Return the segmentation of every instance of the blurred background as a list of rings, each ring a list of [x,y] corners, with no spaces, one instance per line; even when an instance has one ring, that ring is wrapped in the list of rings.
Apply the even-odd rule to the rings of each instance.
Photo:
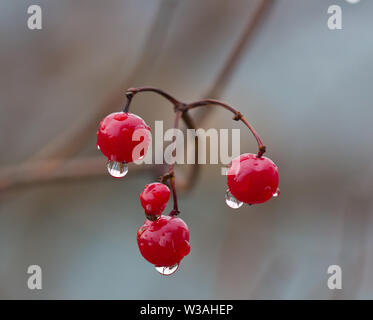
[[[1,0],[0,5],[0,253],[0,299],[363,299],[373,298],[373,204],[372,199],[373,157],[373,90],[373,2],[366,0],[351,4],[344,0],[189,0],[23,1]],[[199,177],[189,191],[180,193],[181,216],[190,227],[191,251],[173,276],[163,277],[139,254],[136,239],[137,228],[145,221],[138,196],[145,184],[155,181],[160,172],[148,166],[132,167],[124,180],[114,179],[107,174],[104,157],[96,150],[95,140],[98,121],[108,113],[123,109],[126,88],[146,85],[161,88],[184,101],[192,101],[204,97],[219,98],[238,108],[255,127],[267,146],[267,154],[280,168],[280,197],[265,204],[232,210],[225,205],[226,178],[220,174],[221,165],[202,165]],[[255,152],[257,147],[254,138],[223,109],[213,108],[207,112],[192,112],[195,122],[204,128],[241,128],[241,152]],[[155,120],[165,120],[165,129],[173,123],[172,105],[158,96],[145,93],[134,98],[131,109],[153,127]],[[43,290],[27,289],[27,267],[33,264],[41,265],[43,272]],[[333,30],[327,28],[328,7],[334,4],[342,6],[343,30]],[[42,30],[28,30],[27,7],[36,3],[42,7]],[[343,273],[343,290],[328,290],[328,265],[340,265]]]

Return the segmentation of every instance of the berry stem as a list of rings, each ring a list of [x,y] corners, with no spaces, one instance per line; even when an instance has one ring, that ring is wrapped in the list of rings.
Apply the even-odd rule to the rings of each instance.
[[[172,190],[173,200],[174,204],[173,209],[170,213],[171,217],[172,216],[179,214],[178,204],[176,188],[175,181],[175,174],[174,169],[176,158],[170,165],[169,167],[168,174],[170,178],[170,186]],[[181,110],[177,109],[175,114],[174,121],[174,132],[179,126],[179,122],[183,112]],[[176,139],[176,132],[175,132],[172,143],[175,143]],[[176,148],[175,148],[173,156],[176,156]]]
[[[170,213],[169,215],[171,216],[175,216],[179,214],[180,212],[178,208],[178,204],[176,188],[175,183],[175,176],[173,175],[170,179],[170,184],[172,192],[173,198],[173,202],[174,204],[173,209]]]
[[[188,128],[194,128],[193,122],[189,115],[184,109],[186,105],[174,97],[160,89],[155,88],[151,87],[142,87],[140,88],[129,88],[126,92],[127,101],[123,112],[128,112],[130,104],[134,95],[140,92],[153,92],[159,94],[165,98],[174,105],[175,116],[174,121],[174,130],[179,129],[179,122],[182,117]],[[168,179],[172,191],[173,199],[174,204],[173,209],[170,213],[171,216],[178,215],[179,213],[177,195],[175,180],[174,168],[175,162],[170,164],[167,173],[160,177],[160,181],[165,184]],[[173,138],[173,144],[176,140],[176,134]],[[195,168],[198,166],[195,164]],[[193,171],[197,173],[197,170]],[[192,173],[193,177],[195,173]]]
[[[130,94],[132,100],[132,97],[136,94],[140,92],[154,92],[162,96],[171,102],[175,107],[184,104],[169,94],[160,89],[155,88],[151,87],[142,87],[138,88],[131,88],[127,89],[126,94],[128,99],[128,94]],[[127,102],[129,105],[128,101]]]
[[[138,88],[129,88],[126,92],[127,101],[125,106],[123,112],[128,112],[132,100],[135,95],[140,92],[153,92],[162,96],[173,104],[175,113],[174,124],[173,128],[175,130],[179,128],[179,122],[181,117],[188,128],[195,129],[195,126],[188,112],[190,110],[198,107],[215,105],[223,107],[234,114],[233,120],[238,121],[242,121],[248,128],[254,136],[258,144],[258,152],[257,156],[260,158],[265,152],[266,148],[258,134],[238,110],[227,104],[218,100],[212,99],[205,99],[186,104],[160,89],[149,87],[142,87]],[[170,213],[170,216],[174,216],[179,214],[178,202],[176,189],[174,168],[176,159],[169,165],[168,172],[160,177],[160,182],[165,183],[168,181],[172,191],[174,207]],[[198,152],[196,152],[196,159],[194,169],[190,176],[192,183],[198,171]],[[175,143],[176,139],[176,135],[175,133],[172,143]],[[198,140],[196,136],[195,141],[197,147]],[[174,152],[176,152],[175,148]]]
[[[127,92],[126,95],[127,99],[126,104],[123,110],[123,112],[128,113],[130,105],[131,102],[133,97],[133,93],[129,92]]]
[[[257,154],[259,158],[265,153],[266,149],[265,145],[264,144],[258,134],[255,130],[238,110],[225,103],[218,100],[212,99],[203,99],[205,100],[201,100],[187,104],[183,110],[184,110],[184,112],[197,107],[206,106],[220,106],[228,110],[234,114],[233,120],[238,121],[242,121],[248,128],[254,136],[258,144],[258,154]]]

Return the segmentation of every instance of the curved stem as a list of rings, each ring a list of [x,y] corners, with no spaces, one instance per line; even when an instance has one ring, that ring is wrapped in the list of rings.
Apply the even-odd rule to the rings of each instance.
[[[133,96],[140,92],[153,92],[162,96],[174,105],[175,116],[174,121],[174,130],[178,129],[180,120],[182,117],[188,128],[195,128],[193,122],[188,113],[189,110],[202,106],[217,105],[226,109],[234,114],[233,120],[238,121],[242,121],[249,129],[256,139],[258,144],[258,157],[261,157],[265,153],[266,148],[259,136],[252,126],[247,121],[239,111],[227,104],[218,100],[212,99],[206,99],[197,101],[187,104],[180,101],[174,97],[160,89],[149,87],[143,87],[139,88],[129,88],[126,92],[127,101],[123,112],[128,112]],[[174,168],[176,159],[176,157],[169,166],[168,172],[160,177],[160,181],[163,183],[167,182],[168,180],[172,191],[174,205],[172,211],[170,212],[170,216],[174,216],[179,214],[178,202],[176,189]],[[195,176],[197,169],[195,169],[190,176],[192,180]],[[176,143],[176,132],[175,132],[172,143]],[[198,168],[198,157],[194,167]],[[197,138],[194,143],[198,143]],[[176,153],[176,148],[172,151]],[[172,154],[175,158],[176,154]]]
[[[129,110],[130,104],[134,96],[135,95],[140,92],[153,92],[158,94],[162,96],[174,105],[175,114],[174,123],[174,130],[178,129],[179,125],[180,118],[182,117],[188,128],[194,128],[194,124],[189,116],[186,111],[183,111],[186,105],[174,97],[160,89],[155,88],[151,87],[141,87],[139,88],[129,88],[126,92],[127,101],[125,106],[123,112],[128,112]],[[176,189],[174,169],[175,161],[170,164],[168,172],[160,177],[160,182],[165,183],[168,179],[172,191],[174,204],[173,209],[170,213],[171,217],[179,214],[177,195]],[[194,177],[198,169],[195,169],[191,176]],[[176,140],[176,134],[173,138],[173,144]],[[195,168],[198,166],[195,164]]]
[[[174,204],[173,209],[170,213],[171,216],[178,215],[179,213],[177,195],[175,182],[175,178],[174,167],[176,159],[170,164],[169,169],[167,174],[170,178],[170,184],[172,191]],[[181,110],[177,110],[175,114],[174,123],[174,132],[179,126],[179,121],[182,115],[182,111]],[[176,143],[176,132],[175,132],[172,143]],[[176,151],[176,147],[174,151],[175,153]],[[172,155],[176,157],[176,154]]]
[[[162,96],[171,102],[175,107],[176,108],[179,106],[184,105],[184,104],[174,97],[160,89],[155,88],[151,87],[142,87],[138,88],[130,88],[126,91],[126,95],[128,99],[131,99],[136,94],[140,92],[154,92]]]
[[[176,193],[175,179],[174,174],[170,179],[170,184],[173,196],[174,205],[172,210],[169,215],[171,216],[175,216],[179,214],[180,212],[178,208],[177,191]]]
[[[254,136],[258,144],[258,157],[260,157],[265,153],[266,149],[265,145],[264,144],[258,134],[255,130],[238,110],[225,103],[218,100],[212,99],[203,99],[205,100],[201,100],[187,104],[184,108],[184,112],[185,112],[191,109],[202,106],[211,106],[215,105],[220,106],[228,110],[234,114],[233,120],[238,121],[242,121],[248,128]]]

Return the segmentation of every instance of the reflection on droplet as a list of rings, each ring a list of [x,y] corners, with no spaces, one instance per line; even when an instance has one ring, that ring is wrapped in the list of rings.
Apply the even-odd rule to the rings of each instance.
[[[352,4],[356,4],[360,2],[360,0],[345,0],[349,3]]]
[[[243,204],[244,203],[238,200],[230,193],[229,189],[227,189],[225,196],[226,204],[231,208],[236,209],[240,208]]]
[[[276,191],[273,195],[273,198],[275,198],[279,197],[280,193],[280,189],[278,187]]]
[[[123,162],[118,162],[110,160],[108,160],[107,165],[107,169],[110,175],[116,178],[120,178],[125,176],[128,172],[128,168],[127,163]]]
[[[98,145],[97,144],[97,149],[100,150],[100,146]]]
[[[155,267],[156,270],[161,274],[167,276],[171,275],[177,271],[179,266],[179,264],[176,264],[172,266],[160,267]]]

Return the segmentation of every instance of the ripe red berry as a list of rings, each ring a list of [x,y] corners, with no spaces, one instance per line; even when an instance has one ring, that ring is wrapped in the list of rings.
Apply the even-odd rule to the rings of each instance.
[[[230,193],[239,201],[250,204],[255,204],[262,203],[270,199],[279,192],[278,190],[279,179],[277,166],[268,158],[263,156],[259,158],[254,154],[243,154],[232,160],[230,167],[228,171],[227,182]]]
[[[143,119],[138,116],[131,113],[119,112],[112,113],[107,116],[101,121],[97,135],[97,145],[103,154],[107,157],[109,161],[114,161],[120,163],[128,163],[139,159],[144,156],[150,143],[150,129],[146,124]],[[137,154],[133,154],[134,148],[143,141],[144,148]],[[142,130],[137,132],[143,135],[138,141],[133,139],[133,135],[136,130]]]
[[[148,219],[153,220],[157,219],[161,214],[164,210],[166,206],[170,196],[170,190],[165,184],[161,183],[154,183],[146,185],[144,189],[140,195],[141,204],[144,209]]]
[[[157,267],[167,267],[175,271],[176,271],[178,265],[184,256],[188,255],[190,251],[189,238],[189,231],[188,227],[182,219],[172,216],[161,216],[160,218],[154,221],[146,220],[143,226],[138,229],[137,236],[137,240],[140,252],[145,259]]]

